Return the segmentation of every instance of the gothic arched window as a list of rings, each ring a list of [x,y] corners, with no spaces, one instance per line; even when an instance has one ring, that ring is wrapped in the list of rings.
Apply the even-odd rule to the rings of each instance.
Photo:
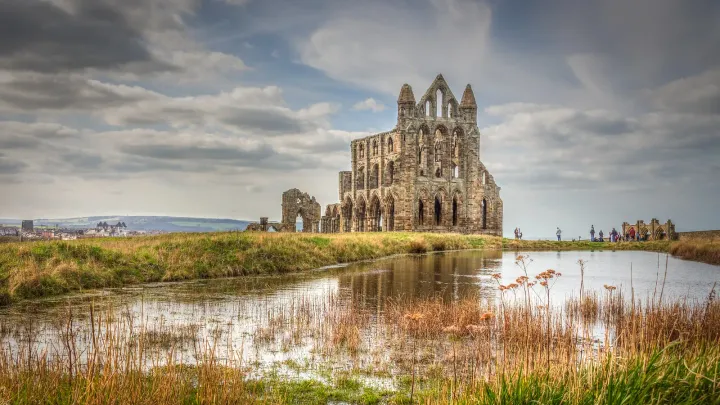
[[[394,148],[393,139],[391,135],[389,138],[388,136],[388,152],[393,152],[394,150]]]

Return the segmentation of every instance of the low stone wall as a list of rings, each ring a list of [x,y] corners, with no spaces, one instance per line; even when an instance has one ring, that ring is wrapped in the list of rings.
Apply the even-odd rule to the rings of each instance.
[[[679,240],[707,240],[705,241],[714,240],[720,240],[720,230],[707,230],[705,231],[679,232],[678,231]]]

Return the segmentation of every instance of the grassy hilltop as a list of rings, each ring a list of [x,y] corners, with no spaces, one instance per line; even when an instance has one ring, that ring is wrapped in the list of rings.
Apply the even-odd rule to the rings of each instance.
[[[720,243],[666,242],[628,243],[613,244],[609,243],[538,241],[518,241],[478,235],[404,233],[320,234],[283,234],[240,232],[217,233],[179,233],[147,237],[94,239],[0,244],[0,302],[7,304],[18,299],[56,295],[78,290],[119,286],[148,282],[171,281],[257,274],[275,274],[307,270],[328,265],[379,258],[391,255],[435,251],[474,249],[539,250],[587,250],[591,249],[642,250],[669,252],[684,258],[719,264],[720,260]]]

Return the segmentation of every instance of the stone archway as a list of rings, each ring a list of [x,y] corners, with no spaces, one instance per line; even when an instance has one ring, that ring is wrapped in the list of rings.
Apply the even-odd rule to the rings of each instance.
[[[386,223],[386,231],[394,231],[395,213],[395,200],[391,193],[386,199],[385,207]]]
[[[369,231],[374,232],[382,231],[382,208],[378,196],[374,195],[370,201],[369,210],[371,225]]]
[[[315,233],[320,231],[319,227],[321,216],[321,208],[319,203],[307,193],[304,193],[297,189],[292,189],[283,193],[282,198],[282,226],[285,231],[297,231],[296,223],[298,216],[302,218],[302,232],[311,233]]]
[[[365,232],[366,225],[367,209],[365,200],[361,196],[357,203],[357,209],[355,217],[356,217],[356,232]]]

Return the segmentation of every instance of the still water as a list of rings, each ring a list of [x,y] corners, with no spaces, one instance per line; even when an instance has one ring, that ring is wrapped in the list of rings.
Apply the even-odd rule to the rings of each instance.
[[[318,331],[327,321],[330,306],[349,305],[379,317],[389,299],[441,298],[447,302],[471,296],[491,300],[498,295],[498,282],[507,285],[526,272],[515,262],[519,253],[505,252],[462,251],[397,257],[323,269],[295,275],[254,277],[158,284],[100,291],[57,298],[25,302],[0,310],[0,342],[6,351],[24,346],[51,353],[63,344],[60,339],[67,330],[67,314],[71,310],[77,345],[87,344],[90,306],[98,313],[114,313],[118,322],[129,322],[131,335],[141,330],[181,331],[193,336],[187,347],[172,354],[178,361],[197,362],[197,341],[218,345],[217,356],[240,357],[242,361],[267,364],[286,360],[307,361],[317,354],[318,335],[303,335],[296,329],[294,334],[273,325],[293,323],[289,317],[306,316]],[[664,299],[679,298],[700,302],[706,298],[714,283],[720,281],[720,266],[680,260],[658,253],[601,251],[597,252],[529,252],[526,269],[530,279],[547,268],[563,273],[552,285],[552,302],[559,305],[569,297],[578,297],[581,279],[579,260],[585,261],[584,289],[602,292],[604,285],[614,285],[628,297],[632,288],[637,299],[644,299],[663,294]],[[490,276],[499,272],[503,278],[497,281]]]

